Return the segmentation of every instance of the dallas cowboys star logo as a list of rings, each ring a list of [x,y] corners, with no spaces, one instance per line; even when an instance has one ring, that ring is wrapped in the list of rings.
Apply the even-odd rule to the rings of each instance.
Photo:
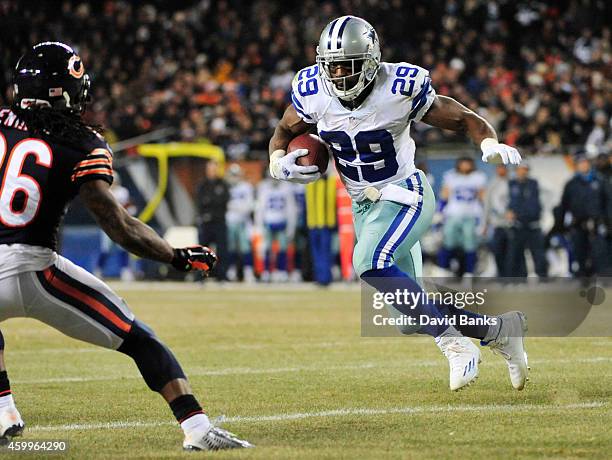
[[[364,33],[372,42],[374,45],[376,38],[376,34],[374,28],[371,28],[369,31]]]

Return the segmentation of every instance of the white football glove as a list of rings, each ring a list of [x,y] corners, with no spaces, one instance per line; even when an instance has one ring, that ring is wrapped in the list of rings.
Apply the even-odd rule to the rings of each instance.
[[[301,166],[296,164],[297,158],[308,154],[308,149],[298,149],[288,153],[284,150],[275,150],[270,156],[270,164],[269,168],[271,176],[278,180],[283,180],[303,184],[313,182],[319,179],[321,175],[316,165],[306,166]]]
[[[372,186],[368,187],[363,191],[366,198],[373,202],[376,202],[380,200],[391,201],[409,206],[415,205],[422,201],[422,197],[416,192],[404,188],[394,184],[388,184],[379,190]]]
[[[496,162],[495,158],[499,156],[504,165],[509,163],[517,165],[520,164],[522,157],[516,148],[500,143],[495,138],[487,138],[482,141],[480,146],[482,151],[482,162],[488,162],[491,160],[492,163],[499,163],[499,158]]]

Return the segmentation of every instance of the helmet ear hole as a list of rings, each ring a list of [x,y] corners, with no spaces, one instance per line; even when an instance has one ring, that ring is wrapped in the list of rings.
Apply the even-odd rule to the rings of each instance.
[[[377,63],[373,61],[369,61],[365,63],[364,64],[364,70],[365,76],[367,80],[371,80],[375,77],[378,67],[378,63]]]

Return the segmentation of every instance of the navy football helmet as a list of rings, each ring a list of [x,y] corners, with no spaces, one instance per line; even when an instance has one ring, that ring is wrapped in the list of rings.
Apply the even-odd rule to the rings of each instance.
[[[54,109],[79,113],[83,112],[87,103],[90,84],[89,76],[85,72],[84,66],[78,54],[68,45],[58,42],[44,42],[36,45],[21,57],[17,64],[13,73],[14,95],[14,104],[23,109],[35,106],[46,106]]]

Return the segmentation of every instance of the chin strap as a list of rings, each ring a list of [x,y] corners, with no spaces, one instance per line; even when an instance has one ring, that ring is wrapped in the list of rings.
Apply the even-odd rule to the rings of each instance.
[[[24,110],[29,108],[32,107],[47,107],[51,108],[52,107],[49,101],[39,99],[25,98],[19,102],[19,107]]]

